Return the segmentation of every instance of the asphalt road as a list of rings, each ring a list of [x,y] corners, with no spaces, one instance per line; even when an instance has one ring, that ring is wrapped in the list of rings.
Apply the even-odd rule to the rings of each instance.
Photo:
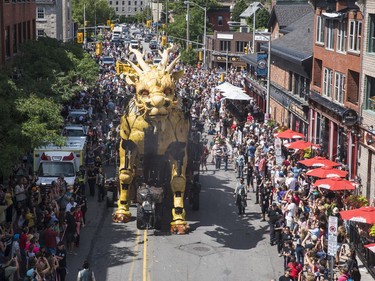
[[[192,231],[186,235],[170,235],[168,222],[164,222],[162,232],[155,234],[152,230],[146,231],[136,229],[135,219],[127,224],[114,224],[111,219],[113,208],[107,209],[105,203],[98,203],[95,198],[88,198],[88,204],[87,223],[81,234],[81,245],[77,255],[68,255],[68,280],[76,280],[77,273],[85,259],[89,260],[98,280],[158,281],[179,280],[261,280],[268,281],[282,274],[283,260],[277,256],[276,248],[269,245],[269,237],[267,232],[268,222],[260,222],[260,206],[254,204],[255,200],[253,192],[249,194],[248,205],[245,216],[238,216],[235,208],[233,193],[237,179],[236,180],[232,165],[228,171],[214,171],[214,166],[209,164],[209,171],[201,174],[202,189],[200,211],[191,211],[187,205],[187,218]],[[135,218],[136,210],[132,206],[131,211]],[[106,167],[107,173],[111,172],[113,168]]]

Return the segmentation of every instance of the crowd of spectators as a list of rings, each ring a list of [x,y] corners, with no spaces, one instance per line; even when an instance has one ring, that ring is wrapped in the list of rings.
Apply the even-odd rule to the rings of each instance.
[[[246,187],[247,191],[255,193],[255,203],[260,205],[260,222],[269,222],[270,246],[275,246],[275,254],[284,260],[285,275],[281,276],[279,280],[330,280],[328,248],[328,216],[338,216],[338,229],[337,250],[333,262],[333,277],[340,281],[352,279],[356,281],[361,279],[355,250],[350,246],[348,234],[348,225],[340,218],[339,211],[344,210],[346,199],[352,194],[348,191],[332,191],[325,189],[317,188],[314,184],[317,178],[305,175],[309,168],[302,165],[298,161],[315,156],[324,156],[323,152],[318,148],[314,150],[289,150],[283,146],[281,161],[277,159],[275,152],[275,134],[287,128],[273,121],[263,122],[259,109],[253,100],[247,101],[227,101],[215,88],[220,82],[220,69],[207,70],[203,69],[186,68],[184,78],[180,80],[178,87],[183,94],[193,96],[197,104],[193,110],[193,114],[207,125],[208,133],[213,135],[212,141],[207,144],[202,157],[202,172],[207,171],[207,161],[215,165],[216,170],[223,169],[227,172],[230,162],[235,168],[235,172],[239,182],[236,187],[236,194],[243,183]],[[243,72],[230,68],[224,80],[241,87]],[[239,215],[243,215],[243,205],[238,201]],[[247,118],[241,119],[235,117],[237,113],[245,114]],[[339,169],[346,170],[347,166],[340,162]],[[232,112],[233,104],[238,112]]]

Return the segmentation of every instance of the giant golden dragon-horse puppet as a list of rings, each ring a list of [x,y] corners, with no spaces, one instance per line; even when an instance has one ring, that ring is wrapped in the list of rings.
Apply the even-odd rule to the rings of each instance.
[[[152,165],[153,159],[160,157],[167,160],[168,185],[172,192],[173,197],[172,216],[170,227],[172,233],[185,234],[190,229],[185,219],[184,196],[186,185],[187,148],[189,129],[189,121],[182,107],[182,103],[175,90],[175,84],[184,72],[172,72],[180,57],[175,58],[168,66],[168,60],[171,49],[164,50],[161,62],[157,65],[150,65],[145,62],[140,51],[129,48],[131,52],[137,57],[138,66],[129,60],[128,62],[136,72],[126,76],[127,83],[135,86],[136,92],[129,104],[128,109],[121,119],[120,130],[121,141],[119,150],[120,156],[119,178],[120,186],[120,194],[118,202],[118,208],[113,215],[113,221],[118,222],[127,222],[132,218],[129,210],[130,200],[130,190],[134,184],[137,167],[141,165]]]

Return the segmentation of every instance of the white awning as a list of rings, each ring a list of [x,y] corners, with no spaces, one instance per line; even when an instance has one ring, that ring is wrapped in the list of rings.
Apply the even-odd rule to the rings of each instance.
[[[327,12],[323,12],[322,15],[326,17],[330,18],[334,19],[332,18],[337,18],[343,16],[343,14],[341,13],[333,12],[331,13]]]
[[[219,90],[225,98],[233,100],[249,100],[252,98],[246,94],[245,94],[243,89],[239,87],[235,86],[230,83],[226,82],[223,83],[215,87],[215,89]]]

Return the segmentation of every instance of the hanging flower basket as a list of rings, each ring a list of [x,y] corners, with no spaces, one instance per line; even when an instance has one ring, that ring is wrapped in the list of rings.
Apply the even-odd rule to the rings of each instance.
[[[347,208],[347,210],[356,209],[360,208],[361,207],[368,206],[369,204],[367,198],[363,196],[353,194],[353,195],[348,196],[344,201],[345,204]]]

